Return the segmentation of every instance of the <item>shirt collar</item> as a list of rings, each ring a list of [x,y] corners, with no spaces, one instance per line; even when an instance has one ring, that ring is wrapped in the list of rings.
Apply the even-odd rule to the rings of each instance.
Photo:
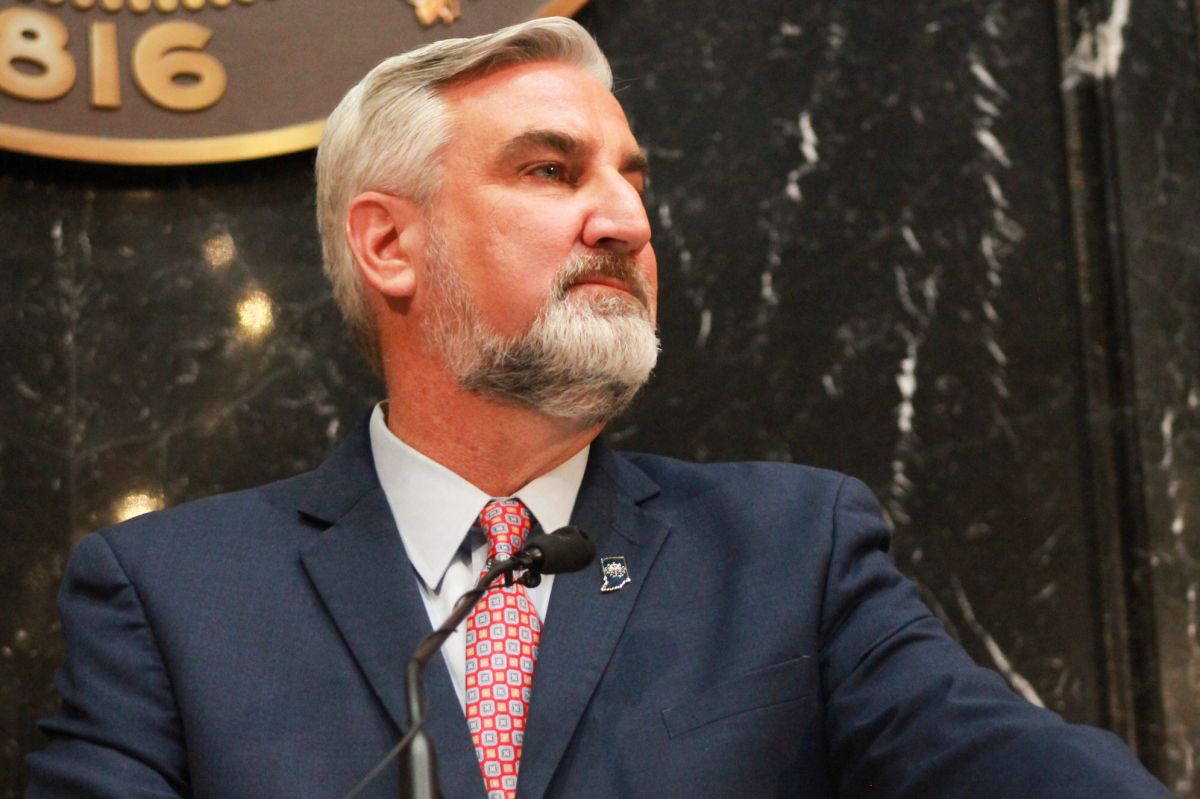
[[[407,553],[417,573],[428,589],[436,591],[468,532],[490,496],[454,472],[403,442],[387,427],[384,408],[382,402],[374,408],[369,426],[372,453],[377,473]],[[590,449],[588,445],[549,472],[535,478],[513,494],[523,501],[544,531],[549,532],[568,524],[583,478]]]

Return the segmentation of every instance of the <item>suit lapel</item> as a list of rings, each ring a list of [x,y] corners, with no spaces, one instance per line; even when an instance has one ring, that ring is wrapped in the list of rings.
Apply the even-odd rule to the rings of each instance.
[[[601,440],[594,443],[587,470],[571,522],[585,530],[596,542],[598,557],[625,555],[633,581],[618,592],[600,593],[602,579],[598,565],[593,564],[579,572],[555,577],[552,600],[540,644],[518,786],[520,797],[543,796],[614,651],[641,588],[642,578],[647,575],[670,526],[662,519],[643,510],[638,504],[658,492],[658,487],[638,469],[618,459]]]
[[[595,441],[571,521],[593,536],[599,556],[625,556],[633,581],[618,592],[600,593],[601,575],[595,564],[577,573],[556,576],[550,610],[541,640],[518,790],[521,796],[536,797],[545,793],[613,653],[650,568],[670,527],[666,521],[639,506],[659,491],[658,486],[634,466],[614,455],[601,440]],[[408,726],[403,669],[418,642],[431,631],[427,613],[383,491],[376,478],[365,424],[305,482],[297,483],[295,500],[302,513],[331,525],[301,548],[303,566],[369,684],[399,731]],[[447,799],[474,799],[486,794],[465,720],[444,663],[439,657],[424,673],[429,702],[426,724],[437,751],[442,791]]]
[[[352,440],[315,474],[326,490],[307,498],[305,513],[334,523],[301,549],[301,558],[308,575],[367,680],[399,731],[408,727],[404,667],[417,645],[431,629],[412,566],[404,551],[385,496],[371,468],[364,494],[361,455],[371,458],[363,430],[359,441]],[[442,786],[447,799],[484,796],[485,791],[466,724],[444,662],[440,657],[431,662],[424,674],[428,699],[426,726],[438,753]],[[359,484],[357,501],[344,483],[355,476]]]

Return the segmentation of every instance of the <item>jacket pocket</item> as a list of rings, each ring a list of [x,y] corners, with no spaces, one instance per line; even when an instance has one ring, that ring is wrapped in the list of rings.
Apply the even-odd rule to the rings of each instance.
[[[811,656],[802,656],[757,670],[714,686],[692,697],[685,702],[660,711],[670,736],[675,737],[708,724],[742,713],[802,699],[813,692],[813,662]]]

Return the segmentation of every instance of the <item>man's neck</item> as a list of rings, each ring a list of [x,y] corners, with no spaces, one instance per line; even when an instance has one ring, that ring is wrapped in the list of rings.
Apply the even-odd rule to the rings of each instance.
[[[493,497],[510,496],[533,479],[554,469],[596,438],[604,424],[596,424],[583,428],[571,421],[550,417],[530,409],[493,400],[462,390],[446,392],[427,385],[427,390],[392,392],[388,404],[387,423],[390,430],[408,445],[454,472]]]

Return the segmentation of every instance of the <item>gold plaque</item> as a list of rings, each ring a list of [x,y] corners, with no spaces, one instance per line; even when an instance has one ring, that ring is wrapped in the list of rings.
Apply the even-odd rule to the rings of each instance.
[[[324,119],[346,90],[383,58],[446,36],[473,36],[533,17],[574,14],[587,0],[191,0],[0,0],[0,148],[64,159],[130,164],[157,165],[237,161],[313,148],[320,140]]]

